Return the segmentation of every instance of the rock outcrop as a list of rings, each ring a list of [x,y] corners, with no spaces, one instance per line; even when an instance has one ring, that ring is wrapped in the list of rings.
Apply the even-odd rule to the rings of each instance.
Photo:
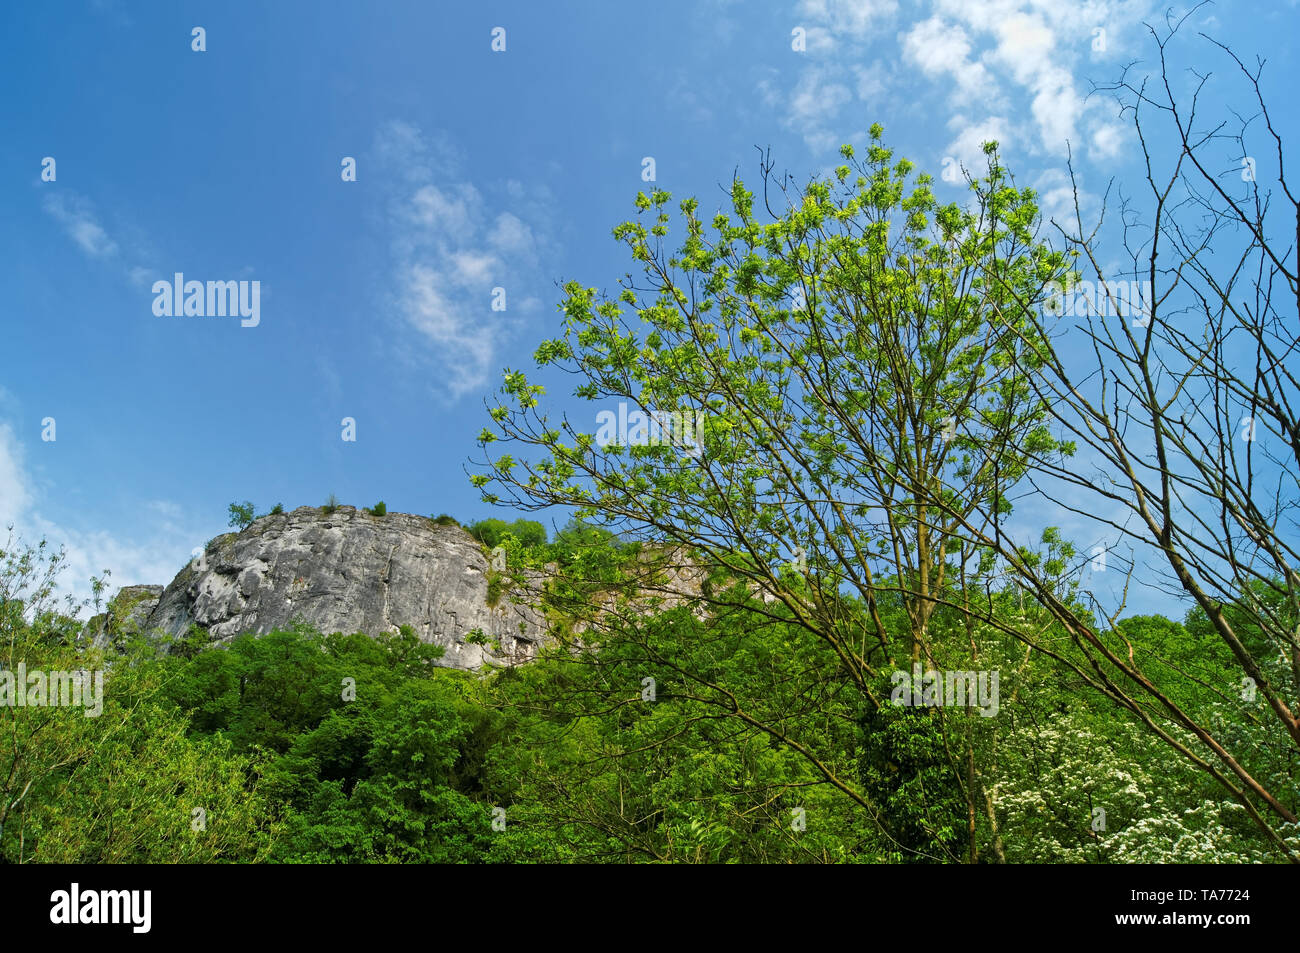
[[[489,563],[481,545],[459,526],[435,524],[424,517],[395,513],[377,516],[343,505],[328,514],[313,506],[261,517],[241,532],[218,536],[166,587],[128,587],[113,602],[130,593],[140,630],[182,637],[197,623],[219,644],[245,632],[261,634],[302,621],[324,632],[393,632],[408,624],[422,641],[445,647],[442,665],[473,670],[484,664],[516,664],[534,658],[546,632],[545,620],[535,608],[489,585]],[[145,615],[138,609],[154,598]]]
[[[94,644],[104,646],[112,644],[119,635],[128,632],[145,630],[149,616],[157,605],[164,591],[164,587],[160,585],[135,585],[121,588],[109,603],[105,612],[95,616],[89,620],[89,628]]]

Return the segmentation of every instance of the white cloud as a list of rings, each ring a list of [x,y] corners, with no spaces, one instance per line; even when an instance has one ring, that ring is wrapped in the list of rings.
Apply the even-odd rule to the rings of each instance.
[[[998,42],[992,57],[1008,70],[1017,83],[1032,93],[1032,113],[1039,126],[1042,146],[1048,151],[1059,154],[1064,152],[1066,142],[1075,139],[1076,120],[1084,104],[1075,90],[1072,74],[1060,64],[1065,55],[1064,50],[1058,48],[1058,34],[1037,14],[1016,13],[999,18],[992,26]]]
[[[43,204],[45,210],[88,257],[120,267],[128,281],[137,288],[148,288],[160,273],[158,269],[141,263],[156,258],[148,249],[148,242],[138,230],[119,221],[115,223],[114,231],[119,233],[115,239],[101,222],[91,202],[82,196],[64,190],[46,194]]]
[[[131,283],[140,288],[151,287],[156,277],[159,273],[153,269],[142,266],[132,266],[128,271],[127,276]]]
[[[194,546],[201,546],[220,530],[215,526],[197,526],[176,502],[152,501],[140,506],[150,516],[133,524],[134,531],[126,534],[95,528],[65,526],[47,518],[40,512],[41,489],[29,470],[22,446],[9,423],[0,422],[0,531],[12,524],[15,536],[32,546],[44,538],[56,552],[61,546],[66,553],[65,568],[58,578],[59,591],[83,600],[91,596],[90,578],[109,571],[109,595],[125,584],[169,584],[188,559]]]
[[[983,144],[988,141],[997,141],[1000,152],[1004,152],[1013,144],[1013,135],[1009,122],[1005,117],[995,116],[972,122],[960,114],[949,120],[949,127],[958,131],[947,147],[946,154],[952,157],[972,175],[978,179],[986,170],[987,160],[983,151]]]
[[[780,113],[782,125],[800,134],[811,149],[817,152],[832,148],[839,144],[839,136],[829,129],[842,107],[853,100],[853,94],[846,84],[831,79],[828,70],[814,66],[803,71],[798,82],[788,97],[783,97],[770,81],[760,81],[759,90],[766,106]]]
[[[96,217],[89,203],[81,197],[69,193],[55,192],[46,196],[44,204],[45,210],[62,225],[67,233],[86,254],[94,258],[105,258],[116,253],[119,247],[109,236]]]
[[[918,65],[929,75],[933,76],[951,70],[955,66],[966,62],[972,48],[965,32],[961,27],[950,24],[939,17],[933,16],[914,25],[910,31],[902,34],[903,54]]]
[[[510,337],[519,303],[528,299],[523,291],[535,280],[539,247],[537,229],[547,197],[544,189],[527,190],[519,181],[507,180],[497,189],[508,208],[493,207],[493,201],[475,184],[458,176],[460,163],[452,147],[409,123],[394,121],[380,128],[374,150],[391,181],[399,183],[390,197],[385,225],[393,257],[391,307],[400,324],[414,333],[420,358],[440,369],[440,381],[453,400],[487,385],[498,346]],[[492,312],[493,288],[506,288],[507,312]]]
[[[485,377],[485,370],[494,348],[491,336],[486,330],[466,326],[462,303],[448,293],[448,274],[430,265],[414,263],[405,271],[402,304],[406,321],[455,360],[449,361],[447,368],[451,375],[451,389],[456,396],[482,383]]]
[[[972,46],[964,29],[935,16],[917,24],[902,36],[904,58],[918,65],[926,75],[932,77],[948,74],[953,80],[952,98],[955,104],[982,103],[989,106],[997,95],[996,83],[983,64],[970,59]]]
[[[1042,173],[1035,182],[1035,189],[1038,193],[1038,205],[1045,221],[1054,220],[1069,231],[1075,218],[1074,189],[1068,174],[1060,169],[1049,169]],[[1083,205],[1087,198],[1086,194],[1080,189],[1080,201]],[[1053,228],[1052,239],[1058,238]]]
[[[865,66],[860,62],[863,45],[882,32],[898,11],[896,0],[800,0],[795,11],[805,32],[806,54],[811,62],[801,70],[790,91],[779,88],[776,69],[757,83],[757,91],[765,107],[780,113],[782,126],[801,135],[812,152],[825,152],[860,137],[841,121],[841,112],[855,97],[878,110],[878,100],[888,92],[893,66],[883,66],[878,59]],[[849,51],[847,56],[824,55],[840,46]]]
[[[790,116],[795,122],[816,124],[834,116],[840,108],[852,99],[849,89],[842,84],[828,81],[825,72],[818,70],[812,70],[804,73],[789,100]]]
[[[458,286],[468,291],[476,288],[490,289],[490,283],[494,275],[499,275],[503,269],[502,261],[493,254],[476,251],[457,251],[450,256],[450,273]]]
[[[774,68],[757,86],[764,105],[786,111],[785,125],[802,135],[809,147],[820,151],[857,135],[843,124],[850,88],[867,107],[864,117],[887,95],[894,109],[930,108],[921,95],[927,82],[938,88],[947,111],[934,118],[953,132],[945,152],[977,176],[983,169],[982,141],[996,138],[1007,155],[1013,148],[1021,153],[1016,165],[1025,171],[1025,158],[1036,158],[1060,169],[1071,147],[1075,156],[1108,163],[1121,155],[1127,142],[1124,126],[1116,125],[1111,101],[1102,96],[1088,97],[1091,81],[1112,79],[1122,63],[1135,59],[1145,35],[1142,23],[1158,11],[1152,0],[926,0],[900,8],[893,0],[800,0],[796,8],[811,42],[824,33],[834,50],[815,57],[794,79],[783,84]],[[1094,197],[1080,195],[1086,205]]]
[[[835,37],[831,30],[821,26],[811,25],[804,28],[804,52],[815,54],[832,50],[835,45]]]
[[[535,251],[534,240],[531,229],[513,213],[505,212],[498,216],[488,237],[489,243],[495,248],[506,254],[521,254],[532,255]]]
[[[711,122],[714,117],[713,111],[702,96],[706,91],[693,88],[690,78],[684,70],[677,74],[673,86],[668,90],[667,98],[676,113],[697,122]]]
[[[1098,122],[1091,127],[1090,157],[1099,160],[1108,160],[1117,157],[1125,144],[1126,134],[1126,128],[1112,122]]]
[[[825,27],[832,34],[860,40],[868,36],[882,24],[892,18],[898,7],[896,0],[800,0],[797,9],[797,14]]]
[[[888,94],[889,86],[888,78],[890,73],[880,62],[876,62],[867,67],[859,66],[854,66],[853,71],[856,81],[855,91],[859,100],[873,104]]]
[[[1000,75],[1029,99],[1029,113],[1034,121],[1036,135],[1031,146],[1057,158],[1065,156],[1067,140],[1080,145],[1080,128],[1087,116],[1104,108],[1100,102],[1087,101],[1074,74],[1077,67],[1098,60],[1116,61],[1154,7],[1148,0],[1086,0],[1080,3],[1065,3],[1052,0],[935,0],[937,15],[949,19],[974,48],[984,47],[975,58],[989,69],[990,83]],[[1094,49],[1094,42],[1104,36],[1103,50]],[[944,41],[931,35],[931,41],[941,45]],[[1111,144],[1104,140],[1102,150]]]
[[[412,196],[409,211],[412,223],[428,228],[439,227],[448,230],[469,229],[473,215],[482,204],[477,191],[470,184],[458,184],[446,192],[432,185],[423,186]]]
[[[854,135],[840,123],[848,88],[869,105],[884,95],[887,80],[893,98],[910,72],[896,64],[914,67],[911,75],[943,84],[951,116],[974,128],[1006,122],[1000,116],[1016,116],[1016,142],[1025,153],[1063,160],[1069,143],[1100,161],[1115,157],[1122,145],[1102,97],[1088,99],[1086,67],[1103,63],[1108,78],[1123,60],[1132,59],[1143,34],[1141,24],[1157,10],[1152,0],[933,0],[904,8],[909,21],[900,23],[900,6],[893,0],[801,0],[795,8],[808,37],[810,63],[790,85],[779,86],[775,71],[758,83],[758,93],[766,106],[786,110],[785,125],[801,134],[811,149],[822,150]],[[887,70],[863,69],[862,61],[881,56],[880,40],[896,36],[895,60]],[[833,53],[810,56],[827,45]]]
[[[0,423],[0,528],[16,522],[27,510],[32,500],[24,474],[21,450],[9,424]]]

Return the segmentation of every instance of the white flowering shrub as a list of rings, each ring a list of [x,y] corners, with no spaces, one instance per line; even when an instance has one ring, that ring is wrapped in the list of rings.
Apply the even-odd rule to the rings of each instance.
[[[1025,717],[1002,739],[998,758],[995,802],[1008,861],[1039,863],[1196,863],[1241,864],[1275,862],[1279,856],[1250,820],[1243,805],[1222,796],[1212,783],[1170,752],[1138,724],[1109,721],[1102,735],[1087,723],[1087,710],[1058,714],[1045,723]],[[1291,837],[1300,847],[1300,831],[1291,831]]]

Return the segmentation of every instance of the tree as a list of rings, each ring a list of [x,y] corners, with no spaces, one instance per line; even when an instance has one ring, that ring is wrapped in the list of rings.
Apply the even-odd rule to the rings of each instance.
[[[1186,92],[1176,62],[1188,13],[1150,30],[1158,54],[1159,73],[1145,77],[1132,67],[1110,88],[1131,126],[1145,165],[1145,204],[1126,197],[1120,204],[1124,266],[1116,281],[1102,266],[1116,251],[1100,237],[1104,217],[1086,226],[1077,190],[1073,220],[1055,224],[1079,271],[1055,290],[1056,308],[1034,311],[1029,351],[1035,394],[1050,405],[1058,432],[1080,443],[1084,464],[1064,466],[1024,445],[1035,489],[1102,539],[1127,579],[1117,595],[1089,592],[1087,612],[1066,602],[1011,534],[965,525],[964,538],[991,551],[1068,632],[1082,678],[1140,719],[1161,741],[1212,778],[1238,802],[1283,856],[1300,863],[1300,784],[1300,554],[1295,513],[1300,503],[1300,382],[1294,372],[1300,308],[1300,204],[1285,176],[1283,140],[1264,101],[1261,62],[1252,68],[1226,47],[1201,34]],[[1190,675],[1170,686],[1168,654],[1138,656],[1119,621],[1130,586],[1141,583],[1182,596],[1194,605],[1188,628],[1212,639],[1223,665],[1207,682],[1221,703],[1213,710],[1189,704]],[[1218,59],[1241,84],[1230,100],[1248,103],[1253,113],[1225,121],[1204,115],[1211,79],[1202,63]]]
[[[701,675],[733,692],[746,711],[768,722],[783,720],[788,729],[811,742],[816,758],[846,771],[853,769],[856,698],[847,686],[832,700],[801,693],[809,681],[797,675],[836,666],[834,656],[823,643],[790,658],[791,627],[783,623],[758,624],[739,613],[716,621],[698,619],[685,607],[638,620],[638,632],[574,656],[567,645],[545,653],[533,664],[494,675],[485,703],[501,706],[507,722],[489,760],[489,783],[514,820],[505,835],[513,853],[533,861],[718,863],[780,863],[885,861],[891,848],[848,795],[823,782],[813,763],[789,747],[773,744],[767,732],[742,720],[717,717],[723,690],[704,686]]]
[[[522,545],[529,546],[545,545],[547,538],[546,528],[539,522],[520,518],[510,523],[497,518],[488,518],[475,522],[467,527],[467,531],[476,539],[489,548],[493,548],[500,544],[506,535],[514,536]]]
[[[61,704],[49,694],[39,703],[16,706],[7,697],[0,710],[0,861],[59,863],[170,863],[257,859],[265,843],[263,836],[271,820],[255,787],[255,766],[221,739],[190,739],[185,714],[167,703],[163,673],[155,663],[152,648],[137,643],[107,665],[104,651],[89,644],[89,629],[75,618],[81,607],[69,598],[60,612],[53,597],[64,554],[51,552],[44,542],[30,547],[10,537],[0,555],[0,658],[8,692],[29,688],[10,679],[21,663],[29,674],[88,673],[87,686],[98,684],[93,704]]]
[[[990,144],[985,177],[973,182],[970,207],[942,206],[908,160],[895,160],[875,126],[865,160],[845,145],[843,166],[800,189],[772,179],[770,160],[763,163],[765,222],[743,182],[732,181],[729,214],[718,213],[707,230],[695,198],[680,202],[685,237],[675,253],[666,251],[669,193],[638,196],[637,207],[654,222],[628,221],[614,230],[641,270],[641,285],[629,278],[614,300],[576,282],[565,284],[565,335],[538,348],[536,361],[577,375],[576,396],[604,410],[625,403],[641,415],[640,432],[606,446],[583,420],[554,420],[539,408],[544,390],[511,370],[480,444],[541,452],[540,461],[502,452],[473,477],[487,501],[531,509],[563,504],[585,519],[645,541],[682,571],[697,571],[727,581],[698,595],[715,613],[742,610],[758,619],[792,622],[804,636],[824,642],[869,710],[888,703],[880,688],[891,669],[913,663],[981,668],[971,603],[991,581],[956,531],[1005,521],[1029,456],[1062,458],[1073,449],[1050,436],[1047,406],[1031,385],[1037,332],[1028,315],[1068,261],[1036,238],[1037,211],[1033,191],[1016,189]],[[950,770],[965,778],[968,859],[974,859],[974,814],[985,809],[969,757],[944,753]],[[820,762],[822,776],[880,819],[859,778]],[[966,604],[965,623],[932,631],[935,609],[946,601]],[[902,850],[931,857],[954,843],[936,829]],[[697,422],[659,439],[649,423],[664,421]],[[789,734],[776,730],[780,742],[809,750]]]
[[[228,525],[235,527],[241,531],[251,525],[255,518],[254,504],[248,500],[241,503],[231,503],[228,508],[229,516]]]

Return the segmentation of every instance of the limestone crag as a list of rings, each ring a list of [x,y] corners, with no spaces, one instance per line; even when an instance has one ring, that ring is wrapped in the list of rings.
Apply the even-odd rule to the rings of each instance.
[[[145,631],[180,637],[197,623],[218,643],[245,632],[261,634],[302,621],[324,632],[394,632],[402,625],[410,625],[422,641],[445,647],[442,665],[473,670],[484,664],[518,664],[534,657],[547,629],[543,616],[529,604],[489,590],[489,564],[481,545],[458,525],[439,526],[424,517],[397,513],[375,516],[345,505],[329,513],[313,506],[261,517],[241,532],[218,536],[163,590],[140,627]],[[138,600],[142,589],[158,587],[130,587]]]
[[[157,605],[164,591],[164,587],[160,585],[134,585],[121,588],[103,612],[89,619],[89,630],[94,644],[102,647],[112,644],[118,635],[127,632],[144,630],[149,616]]]

